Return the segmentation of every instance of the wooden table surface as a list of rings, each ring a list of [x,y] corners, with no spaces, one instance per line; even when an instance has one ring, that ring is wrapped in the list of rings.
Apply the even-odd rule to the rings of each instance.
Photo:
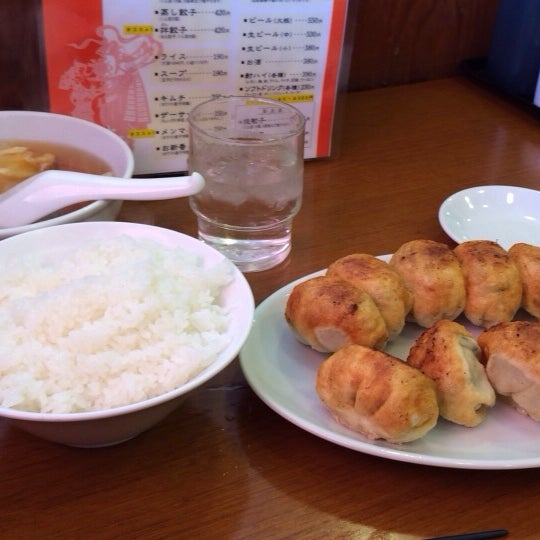
[[[481,470],[453,469],[405,463],[367,455],[327,442],[293,425],[266,406],[247,385],[237,359],[226,370],[189,397],[183,405],[158,426],[123,445],[85,451],[41,441],[0,421],[0,538],[231,538],[374,539],[414,538],[493,528],[507,528],[514,539],[536,538],[540,527],[540,469],[512,470]],[[294,223],[293,248],[290,258],[280,266],[261,273],[246,274],[258,303],[289,281],[326,266],[334,259],[353,252],[391,253],[409,239],[426,238],[451,243],[438,224],[437,211],[443,199],[459,189],[482,184],[508,184],[540,188],[540,126],[538,118],[466,80],[455,78],[352,94],[346,97],[336,157],[306,163],[304,204]],[[185,200],[125,204],[120,219],[150,223],[195,235],[195,221]]]

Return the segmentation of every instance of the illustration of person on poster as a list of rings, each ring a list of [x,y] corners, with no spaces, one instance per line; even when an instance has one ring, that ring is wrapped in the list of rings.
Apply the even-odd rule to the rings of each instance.
[[[129,130],[146,128],[151,120],[148,99],[140,70],[155,61],[162,51],[162,45],[150,35],[142,34],[127,37],[123,37],[115,26],[104,25],[96,28],[96,37],[89,38],[80,43],[69,44],[78,52],[71,65],[62,75],[59,84],[60,89],[68,91],[73,105],[72,115],[98,123],[112,130],[124,139],[129,145],[132,141],[129,137]]]

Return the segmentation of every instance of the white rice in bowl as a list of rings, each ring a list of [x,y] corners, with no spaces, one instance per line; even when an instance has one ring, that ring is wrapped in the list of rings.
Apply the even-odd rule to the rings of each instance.
[[[26,256],[4,269],[0,285],[0,406],[35,412],[63,413],[100,410],[129,404],[162,394],[184,384],[213,362],[229,343],[229,315],[219,302],[222,291],[233,280],[233,266],[227,259],[207,269],[201,258],[180,248],[167,248],[150,239],[121,236],[104,241],[95,241],[55,260]]]

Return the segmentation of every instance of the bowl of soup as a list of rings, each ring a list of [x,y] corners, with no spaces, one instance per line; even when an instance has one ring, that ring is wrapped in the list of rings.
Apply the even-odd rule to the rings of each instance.
[[[31,175],[50,168],[128,178],[132,176],[134,167],[134,158],[131,150],[124,140],[110,130],[97,124],[75,117],[47,112],[29,111],[0,111],[0,194]],[[18,227],[0,228],[0,239],[48,226],[85,221],[105,221],[114,220],[121,209],[122,201],[114,200],[100,200],[82,203],[63,209],[34,223]]]

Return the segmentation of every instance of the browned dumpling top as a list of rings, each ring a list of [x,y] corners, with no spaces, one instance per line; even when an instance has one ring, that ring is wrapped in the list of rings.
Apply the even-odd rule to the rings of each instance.
[[[386,262],[372,255],[358,253],[339,258],[328,267],[327,275],[341,278],[366,291],[373,299],[379,309],[387,327],[389,340],[396,338],[401,332],[404,326],[406,317],[412,306],[412,296],[400,275]]]
[[[517,243],[510,247],[508,251],[510,258],[514,261],[518,268],[522,284],[522,308],[535,317],[540,317],[540,247],[525,243]]]
[[[437,321],[443,319],[453,320],[461,314],[465,305],[465,283],[458,260],[450,248],[445,244],[429,240],[413,240],[402,245],[393,255],[389,263],[400,274],[413,297],[413,303],[409,318],[421,326],[427,328]]]
[[[355,343],[378,349],[383,348],[387,341],[388,334],[384,320],[376,305],[367,292],[339,278],[328,276],[319,276],[302,282],[295,286],[288,297],[285,312],[285,318],[299,340],[320,352],[333,352],[345,345]]]
[[[418,370],[383,352],[356,345],[351,345],[341,349],[322,362],[317,370],[316,389],[318,396],[337,421],[351,430],[358,432],[371,439],[383,439],[398,443],[411,441],[422,437],[436,425],[439,412],[434,382]]]
[[[501,322],[512,321],[521,304],[522,292],[522,286],[518,268],[515,262],[511,259],[506,250],[495,242],[486,240],[471,240],[458,245],[453,249],[460,262],[465,281],[466,291],[466,303],[464,313],[471,323],[477,326],[488,328]]]

